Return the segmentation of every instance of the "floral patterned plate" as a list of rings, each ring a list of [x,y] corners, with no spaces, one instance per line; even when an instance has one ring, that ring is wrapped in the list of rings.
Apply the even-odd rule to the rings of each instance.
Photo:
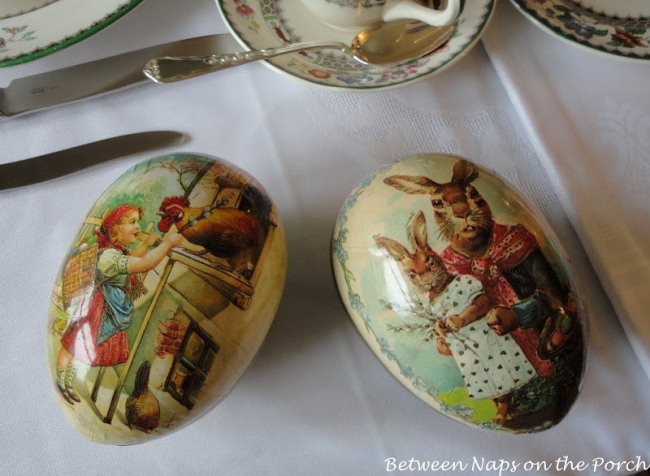
[[[373,90],[399,86],[421,79],[439,71],[452,64],[466,53],[478,42],[494,11],[496,0],[472,0],[464,2],[455,36],[446,44],[428,55],[396,67],[380,67],[363,65],[344,54],[333,50],[304,52],[281,56],[265,62],[272,68],[314,84],[336,89],[353,90]],[[335,29],[326,25],[306,10],[300,0],[215,0],[230,30],[246,49],[257,49],[304,41],[338,40],[349,44],[357,32]]]
[[[1,0],[0,5],[0,67],[10,66],[25,63],[61,50],[90,36],[112,23],[138,5],[143,0],[103,0],[99,1],[79,0]]]
[[[650,59],[650,3],[646,0],[623,0],[617,1],[605,0],[511,0],[516,7],[541,28],[573,44],[587,47],[590,51],[602,53],[621,59],[646,61]]]

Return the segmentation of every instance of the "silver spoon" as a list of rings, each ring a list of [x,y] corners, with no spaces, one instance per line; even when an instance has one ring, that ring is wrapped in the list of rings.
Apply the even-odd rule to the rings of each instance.
[[[385,66],[395,64],[405,63],[418,58],[440,47],[452,36],[456,28],[455,23],[447,26],[436,27],[412,20],[398,20],[371,27],[359,33],[349,46],[341,42],[332,41],[296,43],[278,47],[228,54],[204,56],[176,57],[160,57],[149,60],[143,69],[144,74],[153,81],[159,83],[175,82],[245,64],[295,52],[316,49],[338,49],[349,54],[357,61],[364,64]]]

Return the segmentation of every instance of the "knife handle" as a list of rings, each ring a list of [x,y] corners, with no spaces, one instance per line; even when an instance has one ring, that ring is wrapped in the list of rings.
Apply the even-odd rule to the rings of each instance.
[[[169,83],[183,80],[261,60],[269,59],[280,55],[314,49],[337,49],[346,51],[348,46],[338,42],[312,42],[308,43],[298,43],[278,47],[227,54],[203,56],[174,57],[170,56],[154,58],[146,62],[143,72],[148,78],[157,83]]]

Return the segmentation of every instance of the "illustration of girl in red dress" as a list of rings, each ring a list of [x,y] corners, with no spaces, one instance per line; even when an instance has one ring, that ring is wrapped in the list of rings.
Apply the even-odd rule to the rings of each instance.
[[[173,248],[181,244],[182,236],[176,233],[167,234],[158,246],[151,248],[161,237],[154,234],[150,235],[132,251],[127,248],[135,243],[140,233],[141,207],[129,204],[123,204],[116,207],[105,217],[100,228],[96,231],[98,247],[95,271],[95,285],[90,301],[88,313],[70,324],[61,339],[62,346],[57,357],[57,388],[69,404],[81,401],[73,387],[78,366],[92,366],[109,367],[124,363],[129,357],[127,334],[134,308],[133,300],[146,293],[146,289],[136,275],[155,268],[169,252]]]

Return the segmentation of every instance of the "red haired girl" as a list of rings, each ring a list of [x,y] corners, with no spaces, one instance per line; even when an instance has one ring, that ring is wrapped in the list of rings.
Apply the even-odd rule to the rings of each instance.
[[[103,221],[99,230],[95,232],[98,238],[98,251],[95,273],[96,277],[95,288],[91,297],[88,313],[71,324],[61,338],[62,347],[57,358],[57,387],[67,402],[72,404],[81,400],[72,387],[78,363],[90,366],[112,366],[123,363],[128,359],[129,353],[126,331],[129,327],[134,307],[133,300],[144,294],[146,290],[135,274],[148,271],[157,266],[172,248],[180,245],[183,237],[176,233],[167,234],[159,246],[150,249],[161,237],[152,234],[132,251],[127,248],[135,243],[140,232],[141,208],[130,204],[122,204],[113,209]]]

